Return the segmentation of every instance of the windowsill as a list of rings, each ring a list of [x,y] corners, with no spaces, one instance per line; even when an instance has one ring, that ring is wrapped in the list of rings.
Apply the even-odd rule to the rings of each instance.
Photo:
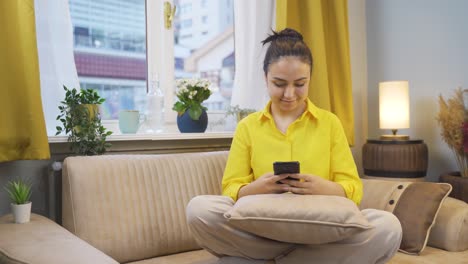
[[[151,134],[145,133],[146,129],[143,124],[139,131],[142,131],[135,134],[121,134],[117,120],[103,120],[103,124],[108,131],[113,131],[112,135],[105,138],[112,146],[106,150],[106,154],[156,154],[186,152],[206,151],[229,150],[230,148],[235,128],[231,126],[225,126],[217,121],[225,117],[224,113],[210,113],[209,122],[207,129],[204,133],[180,133],[175,122],[165,122],[165,132]],[[49,136],[48,138],[51,154],[59,159],[69,155],[74,155],[70,150],[70,144],[68,141],[68,136],[61,135],[59,136]]]
[[[112,135],[107,137],[107,141],[111,142],[120,141],[152,141],[185,140],[208,139],[232,139],[233,135],[232,131],[227,132],[216,132],[194,133],[168,133],[146,134],[118,134]],[[48,139],[49,143],[63,143],[67,142],[68,136],[49,136]]]
[[[149,134],[117,134],[107,137],[107,141],[112,145],[107,149],[106,154],[163,154],[170,153],[193,152],[214,151],[229,150],[232,142],[233,132],[216,132],[194,133],[169,133]],[[67,140],[68,136],[49,136],[49,144],[51,155],[53,155],[55,160],[62,160],[67,156],[74,155],[70,150],[70,144]]]

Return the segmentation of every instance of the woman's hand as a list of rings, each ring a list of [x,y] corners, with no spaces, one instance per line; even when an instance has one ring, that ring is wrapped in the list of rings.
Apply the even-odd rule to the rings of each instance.
[[[287,191],[297,194],[327,195],[334,195],[339,196],[346,197],[346,194],[343,188],[340,184],[322,178],[318,176],[307,174],[290,174],[289,177],[294,179],[285,179],[280,181],[290,187],[288,187]]]
[[[292,187],[286,184],[280,182],[289,176],[287,174],[279,175],[275,175],[271,172],[263,175],[261,177],[245,186],[241,187],[238,194],[238,198],[249,195],[257,194],[261,194],[282,193],[286,192]]]

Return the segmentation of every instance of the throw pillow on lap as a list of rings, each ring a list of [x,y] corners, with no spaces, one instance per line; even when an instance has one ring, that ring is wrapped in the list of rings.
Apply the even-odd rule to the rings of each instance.
[[[266,194],[245,196],[239,199],[235,204],[232,209],[224,214],[231,224],[238,228],[257,235],[271,239],[290,243],[309,244],[320,244],[329,243],[342,240],[362,230],[373,228],[353,201],[343,197],[318,195],[299,195],[287,193],[285,194]]]

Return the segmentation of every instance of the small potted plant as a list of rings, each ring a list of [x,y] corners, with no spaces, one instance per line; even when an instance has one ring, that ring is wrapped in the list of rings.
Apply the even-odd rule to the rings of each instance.
[[[105,100],[99,96],[95,90],[87,89],[78,90],[74,88],[69,90],[66,86],[63,86],[66,92],[65,98],[59,107],[60,113],[56,118],[62,122],[62,126],[57,126],[56,136],[64,132],[68,135],[68,140],[71,144],[71,151],[80,155],[96,155],[103,154],[110,145],[106,140],[107,136],[111,135],[112,131],[106,131],[106,129],[101,123],[101,119],[98,110],[98,105],[102,104]]]
[[[208,121],[208,117],[206,112],[207,108],[201,104],[213,93],[209,88],[211,84],[207,79],[178,79],[176,82],[176,95],[178,100],[174,105],[172,109],[178,113],[177,124],[180,132],[204,132],[206,129]]]
[[[440,181],[449,183],[454,187],[450,195],[450,196],[468,202],[468,146],[468,133],[468,116],[464,101],[464,93],[468,93],[468,91],[458,88],[455,92],[454,96],[446,100],[439,94],[439,111],[436,119],[441,128],[441,137],[447,144],[454,154],[458,167],[458,171],[454,172],[446,173],[440,176]]]
[[[16,223],[25,223],[30,221],[31,207],[31,203],[30,199],[31,195],[31,184],[24,180],[20,179],[18,180],[13,180],[6,183],[5,189],[11,201],[11,209]]]

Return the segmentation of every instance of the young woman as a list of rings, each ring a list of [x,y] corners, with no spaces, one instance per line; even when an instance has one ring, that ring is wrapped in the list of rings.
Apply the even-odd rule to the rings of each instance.
[[[300,245],[281,242],[257,236],[231,226],[223,216],[234,204],[237,199],[247,195],[281,193],[290,192],[303,195],[330,195],[346,197],[359,205],[363,193],[361,182],[341,124],[335,115],[317,107],[308,99],[309,83],[312,72],[313,61],[311,53],[300,33],[292,29],[284,29],[269,36],[263,41],[263,45],[270,43],[264,59],[264,70],[270,101],[263,110],[250,115],[239,123],[234,136],[222,182],[223,196],[199,196],[192,199],[187,208],[187,216],[190,228],[198,243],[216,256],[233,256],[251,259],[281,259],[280,263],[288,263],[300,255],[300,259],[309,259],[316,263],[385,263],[396,253],[401,241],[401,226],[397,218],[390,213],[372,209],[362,210],[363,214],[374,227],[337,243],[317,245]],[[301,173],[274,175],[272,171],[272,164],[276,161],[300,161]]]

